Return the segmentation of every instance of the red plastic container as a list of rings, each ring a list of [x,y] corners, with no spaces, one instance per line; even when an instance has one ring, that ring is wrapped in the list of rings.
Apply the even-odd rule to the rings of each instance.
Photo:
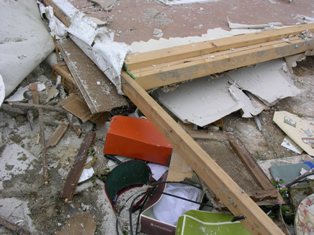
[[[129,117],[123,116],[116,116],[112,118],[109,130],[107,134],[105,143],[104,148],[104,153],[111,155],[118,155],[147,161],[168,166],[172,152],[172,147],[168,140],[165,138],[153,124],[152,122],[146,119]]]

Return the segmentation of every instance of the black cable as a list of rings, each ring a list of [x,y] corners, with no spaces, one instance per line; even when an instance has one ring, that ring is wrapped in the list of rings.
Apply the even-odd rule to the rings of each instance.
[[[132,216],[132,210],[134,202],[141,196],[144,194],[146,194],[149,192],[147,191],[138,195],[132,200],[129,210],[129,220],[130,234],[133,235],[133,231]]]
[[[304,174],[298,177],[291,182],[285,185],[287,188],[288,188],[304,179],[305,178],[309,176],[314,175],[314,171],[312,169],[311,171]]]
[[[170,181],[162,181],[160,182],[155,182],[150,185],[153,186],[157,186],[157,185],[170,183],[173,184],[183,184],[187,185],[192,186],[194,187],[202,190],[202,187],[194,184],[192,183],[181,181],[182,182]]]
[[[157,187],[153,188],[152,188],[148,190],[146,195],[145,196],[144,200],[139,212],[137,219],[136,226],[136,231],[135,229],[136,233],[135,234],[137,235],[138,234],[138,230],[140,218],[141,213],[142,213],[144,208],[146,204],[148,199],[153,195],[154,191]]]
[[[118,212],[116,218],[116,231],[118,235],[119,235],[118,226],[118,221],[119,223],[118,219],[122,211],[125,207],[127,202],[133,197],[134,197],[135,194],[132,194],[132,195],[128,197]],[[147,192],[143,192],[140,194],[139,195],[146,193],[148,192],[146,191]]]
[[[133,200],[129,209],[129,218],[131,235],[133,235],[133,228],[132,219],[133,205],[136,200],[141,196],[145,194],[144,199],[144,201],[140,209],[140,212],[137,219],[136,228],[136,234],[137,232],[137,231],[139,223],[139,218],[142,211],[149,197],[148,198],[149,193],[151,197],[152,191],[154,191],[157,187],[158,185],[170,183],[173,184],[183,184],[195,187],[202,190],[202,187],[199,186],[192,183],[186,182],[166,181],[162,181],[160,182],[155,182],[150,185],[150,186],[154,186],[153,187],[142,193],[136,196]],[[121,212],[124,208],[126,204],[135,194],[134,194],[129,197],[119,211],[117,217],[116,222],[116,226],[117,234],[119,235],[118,228],[118,216],[119,218]],[[166,193],[163,194],[167,194],[165,195],[176,197],[180,199],[196,203],[202,205],[206,205],[208,204],[201,203],[194,201],[181,197],[174,195]]]

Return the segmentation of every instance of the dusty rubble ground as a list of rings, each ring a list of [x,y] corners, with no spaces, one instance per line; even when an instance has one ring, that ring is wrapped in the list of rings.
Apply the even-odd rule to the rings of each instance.
[[[42,171],[41,148],[39,141],[39,132],[38,119],[35,114],[34,127],[32,131],[24,111],[18,114],[16,110],[6,109],[0,109],[0,116],[1,120],[0,125],[1,160],[0,175],[2,183],[0,194],[0,211],[3,216],[17,220],[34,234],[53,234],[60,229],[74,213],[86,211],[92,214],[97,224],[96,234],[115,234],[115,224],[116,220],[112,209],[105,196],[103,183],[95,176],[83,185],[83,189],[74,196],[73,202],[66,203],[59,197],[67,175],[72,165],[83,138],[78,138],[70,128],[59,144],[48,150],[49,176],[49,185],[43,185]],[[259,116],[262,126],[262,131],[258,130],[253,119],[244,119],[240,117],[240,113],[235,113],[224,118],[223,130],[230,131],[240,138],[253,156],[257,159],[268,159],[296,155],[280,146],[285,135],[272,121],[274,111],[285,110],[309,118],[314,118],[314,99],[312,90],[314,89],[314,58],[310,57],[306,61],[300,62],[294,70],[293,78],[297,87],[302,90],[301,95],[283,100],[268,110],[262,112]],[[106,130],[105,125],[96,127],[88,122],[82,125],[83,135],[95,129],[97,133],[93,154],[97,159],[95,166],[97,175],[102,175],[107,172],[106,162],[102,154],[102,148]],[[51,76],[51,69],[47,64],[43,63],[23,81],[22,86],[38,80],[45,83]],[[46,138],[53,132],[57,125],[55,121],[61,121],[66,118],[63,114],[45,111],[45,132]],[[5,149],[11,147],[19,150],[10,154]],[[0,234],[10,234],[12,233],[0,227]],[[59,102],[56,97],[51,104]],[[127,225],[127,219],[122,219]]]

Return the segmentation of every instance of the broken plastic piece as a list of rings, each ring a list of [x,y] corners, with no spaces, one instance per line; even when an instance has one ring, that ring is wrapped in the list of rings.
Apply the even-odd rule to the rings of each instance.
[[[105,183],[105,189],[108,196],[112,204],[116,204],[115,203],[118,197],[119,193],[125,189],[136,186],[146,184],[148,183],[150,175],[151,175],[150,170],[146,163],[139,161],[133,160],[122,163],[115,168],[109,173]]]

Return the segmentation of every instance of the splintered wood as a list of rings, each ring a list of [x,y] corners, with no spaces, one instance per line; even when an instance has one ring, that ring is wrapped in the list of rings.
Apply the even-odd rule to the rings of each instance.
[[[83,141],[76,157],[74,164],[67,177],[63,190],[61,194],[61,198],[63,198],[66,202],[72,200],[76,187],[77,184],[81,175],[88,156],[88,150],[92,143],[93,143],[95,136],[95,132],[90,132],[92,133],[87,134],[83,140]]]
[[[284,28],[265,31],[257,33],[230,37],[180,46],[143,53],[135,53],[128,56],[125,63],[128,73],[146,90],[198,78],[205,76],[267,61],[292,55],[300,53],[314,49],[314,39],[309,34],[314,31],[314,24],[303,24]]]
[[[89,109],[92,114],[106,112],[110,112],[112,109],[127,106],[127,102],[125,98],[117,93],[116,89],[114,86],[104,74],[84,53],[81,49],[76,46],[73,41],[69,39],[59,40],[59,46],[61,50],[64,57],[66,63],[71,73],[75,83],[82,95]]]

